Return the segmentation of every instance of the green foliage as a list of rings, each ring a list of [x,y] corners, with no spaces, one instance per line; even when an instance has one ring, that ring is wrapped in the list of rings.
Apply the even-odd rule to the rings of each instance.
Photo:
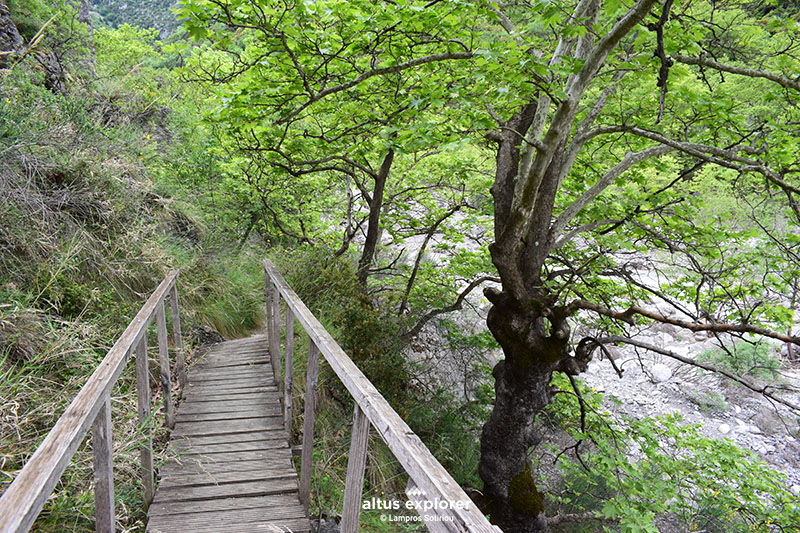
[[[716,440],[702,436],[698,426],[684,425],[679,415],[638,419],[625,418],[616,422],[607,421],[600,405],[602,396],[580,387],[587,406],[586,431],[582,432],[575,420],[574,411],[578,409],[577,398],[569,393],[557,394],[553,404],[547,408],[551,423],[560,423],[575,439],[587,439],[579,460],[562,454],[557,461],[563,473],[562,485],[548,495],[563,512],[594,511],[600,522],[606,519],[619,524],[619,530],[629,532],[658,532],[654,522],[657,517],[671,517],[693,529],[714,532],[774,531],[774,526],[790,527],[800,521],[800,507],[788,488],[786,478],[728,439]],[[556,378],[560,390],[572,391],[565,379]],[[604,531],[615,531],[607,526]]]
[[[182,186],[163,186],[182,161],[173,155],[194,149],[187,143],[199,122],[179,103],[173,103],[178,121],[170,122],[168,108],[177,76],[163,67],[166,55],[150,33],[127,27],[98,31],[97,68],[104,79],[86,84],[73,77],[69,96],[55,95],[43,88],[34,62],[27,60],[4,72],[0,80],[0,182],[3,200],[0,206],[0,397],[5,398],[0,443],[4,456],[1,490],[25,462],[164,275],[173,268],[182,270],[178,283],[184,332],[188,344],[194,324],[209,325],[230,336],[240,336],[261,325],[263,276],[257,252],[235,251],[236,235],[206,230],[216,214],[196,205]],[[136,387],[129,367],[111,394],[115,435],[115,482],[118,526],[131,531],[144,529],[137,450]],[[83,446],[37,521],[37,531],[93,530],[90,448]],[[31,20],[49,16],[51,6],[18,3],[30,8]],[[155,442],[163,444],[165,432],[154,417]],[[68,38],[55,23],[47,28],[56,37]],[[154,338],[147,344],[157,350]]]
[[[732,373],[736,376],[754,378],[757,382],[767,384],[781,382],[781,362],[771,344],[765,341],[750,342],[740,341],[727,350],[716,348],[705,351],[698,355],[698,361],[710,363],[716,367]]]

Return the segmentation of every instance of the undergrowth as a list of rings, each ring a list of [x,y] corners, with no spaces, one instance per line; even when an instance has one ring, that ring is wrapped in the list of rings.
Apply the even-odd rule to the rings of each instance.
[[[191,151],[177,144],[192,137],[181,132],[192,123],[168,118],[171,110],[158,101],[144,100],[123,67],[115,82],[85,83],[76,78],[68,96],[53,94],[41,87],[31,57],[0,77],[0,178],[0,374],[0,491],[5,490],[161,279],[172,269],[181,270],[178,286],[185,341],[189,344],[195,326],[210,327],[230,337],[240,336],[260,326],[263,319],[259,252],[247,248],[237,251],[235,238],[206,230],[209,214],[193,209],[190,189],[158,186],[187,161],[178,157]],[[136,388],[131,364],[111,393],[114,445],[117,530],[138,531],[144,528],[138,445],[143,436],[136,422]],[[94,531],[91,440],[84,440],[36,522],[36,531]],[[167,436],[158,412],[152,421],[156,450],[163,448]],[[161,392],[154,384],[153,409],[162,404]],[[150,358],[157,358],[157,344],[151,331]],[[164,87],[168,74],[162,73],[154,79]],[[98,47],[98,61],[108,51]],[[120,35],[107,34],[106,44]]]
[[[407,347],[398,336],[398,325],[394,319],[366,299],[358,286],[354,262],[346,258],[334,259],[326,249],[303,248],[295,251],[273,252],[274,260],[292,288],[398,413],[422,440],[449,473],[465,488],[480,487],[477,469],[479,454],[478,438],[492,397],[488,389],[480,389],[472,402],[459,399],[450,388],[443,385],[433,386],[420,379],[421,369],[408,361],[402,351]],[[343,424],[342,420],[351,420],[354,404],[349,394],[329,367],[322,361],[318,391],[318,415],[315,433],[315,452],[311,516],[338,516],[341,510],[350,438],[350,424]],[[385,500],[405,499],[404,492],[408,478],[390,451],[373,431],[370,441],[363,495],[367,498],[377,495]],[[307,338],[298,332],[294,368],[295,438],[301,434],[307,346]],[[381,519],[379,510],[363,510],[360,524],[361,531],[416,531],[420,524],[389,523]]]

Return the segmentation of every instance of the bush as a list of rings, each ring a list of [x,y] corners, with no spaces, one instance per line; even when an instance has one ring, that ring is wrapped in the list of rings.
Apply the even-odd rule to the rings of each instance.
[[[769,343],[761,341],[753,343],[744,341],[740,341],[727,351],[717,348],[705,351],[698,355],[698,361],[708,363],[741,377],[750,377],[761,383],[773,383],[780,380],[781,361],[774,355],[774,351]]]
[[[645,532],[657,533],[656,521],[667,519],[678,520],[686,529],[723,533],[765,532],[792,527],[800,522],[800,505],[788,489],[786,478],[728,439],[716,440],[702,436],[697,425],[683,425],[680,415],[644,418],[640,420],[626,418],[612,423],[603,420],[598,401],[600,394],[583,391],[589,407],[587,414],[587,433],[582,433],[574,421],[574,413],[579,410],[577,399],[571,394],[557,394],[552,405],[547,409],[551,422],[560,423],[573,438],[591,440],[591,446],[584,446],[580,459],[563,454],[557,460],[563,476],[560,488],[549,496],[563,512],[595,512],[599,522],[610,521],[618,526],[604,527],[606,531]],[[564,377],[554,381],[563,390],[571,390]]]

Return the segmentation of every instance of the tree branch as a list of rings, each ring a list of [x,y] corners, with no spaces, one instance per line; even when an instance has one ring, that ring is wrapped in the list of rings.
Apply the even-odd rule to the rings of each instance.
[[[774,73],[762,70],[750,69],[722,63],[708,58],[703,55],[697,58],[693,57],[677,55],[670,56],[676,61],[689,65],[701,66],[710,68],[721,71],[753,78],[762,78],[772,81],[785,88],[800,91],[800,81],[791,79]]]
[[[440,225],[448,218],[461,209],[462,205],[458,203],[441,215],[427,231],[422,244],[417,252],[413,269],[406,286],[400,306],[399,305],[398,315],[402,316],[407,308],[408,299],[413,286],[425,251],[429,242]]]
[[[458,296],[454,303],[445,307],[432,310],[426,314],[410,329],[400,336],[407,341],[414,338],[430,320],[439,315],[447,313],[461,309],[466,298],[473,290],[485,282],[490,281],[497,283],[502,282],[499,278],[486,275],[473,280]]]
[[[588,189],[576,200],[562,211],[552,224],[550,232],[552,239],[556,239],[571,220],[591,202],[596,198],[620,176],[634,165],[647,159],[660,156],[675,150],[675,148],[663,144],[634,153],[628,151],[621,161],[600,178],[593,186]]]
[[[598,339],[597,342],[602,344],[617,343],[623,343],[642,348],[674,359],[686,364],[707,370],[724,376],[740,384],[749,389],[786,406],[795,411],[800,412],[800,405],[785,399],[769,391],[770,385],[761,386],[746,378],[737,375],[729,371],[704,362],[694,360],[671,351],[643,342],[625,337],[612,336]]]
[[[689,322],[668,317],[638,306],[632,306],[624,311],[616,311],[585,300],[574,300],[567,307],[571,313],[579,309],[593,311],[597,313],[626,323],[630,325],[636,325],[633,315],[639,315],[655,321],[672,325],[695,332],[707,331],[717,333],[750,333],[782,341],[782,342],[800,344],[800,336],[792,336],[779,333],[765,328],[744,323],[737,324],[723,323],[703,323]]]
[[[330,87],[324,89],[314,94],[304,103],[284,117],[278,120],[276,124],[284,124],[289,122],[311,105],[316,102],[332,94],[345,91],[358,85],[364,81],[373,77],[400,72],[412,68],[422,65],[431,63],[455,60],[471,59],[475,55],[474,52],[445,52],[414,59],[392,66],[368,70],[352,80]]]

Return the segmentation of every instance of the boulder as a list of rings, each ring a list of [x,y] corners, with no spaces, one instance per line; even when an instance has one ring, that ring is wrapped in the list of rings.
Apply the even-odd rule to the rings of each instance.
[[[657,363],[650,368],[651,380],[655,383],[661,383],[669,380],[672,376],[672,371],[670,367],[662,363]]]

